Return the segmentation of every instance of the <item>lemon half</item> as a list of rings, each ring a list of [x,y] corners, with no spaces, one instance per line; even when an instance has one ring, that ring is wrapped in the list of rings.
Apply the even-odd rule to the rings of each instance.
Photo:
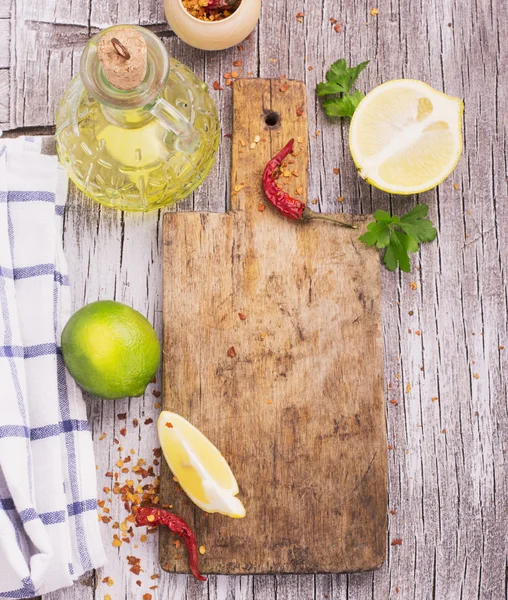
[[[393,194],[415,194],[431,189],[443,181],[454,169],[462,153],[462,125],[463,103],[460,99],[446,95],[417,80],[402,79],[389,81],[375,88],[360,102],[352,118],[349,137],[350,152],[362,178],[375,187]]]
[[[184,418],[172,412],[165,411],[160,414],[158,422],[158,429],[159,439],[164,456],[173,474],[182,488],[191,500],[200,508],[209,513],[220,513],[235,518],[243,518],[246,512],[242,502],[236,497],[239,492],[238,485],[229,465],[217,448],[195,427]]]

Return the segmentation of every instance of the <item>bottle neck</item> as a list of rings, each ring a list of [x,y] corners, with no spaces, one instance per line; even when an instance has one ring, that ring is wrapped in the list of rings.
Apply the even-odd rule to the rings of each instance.
[[[109,28],[100,32],[91,38],[86,47],[81,58],[80,73],[83,83],[89,94],[96,100],[103,105],[103,111],[117,123],[124,122],[126,126],[138,126],[147,117],[142,115],[142,108],[154,102],[162,91],[169,76],[169,57],[160,39],[147,29],[137,26],[125,26],[121,25]],[[108,80],[99,59],[98,51],[99,43],[104,35],[114,33],[115,30],[126,27],[135,29],[143,36],[147,47],[147,57],[146,74],[142,82],[133,89],[125,91],[115,88]],[[124,111],[130,114],[119,115]]]

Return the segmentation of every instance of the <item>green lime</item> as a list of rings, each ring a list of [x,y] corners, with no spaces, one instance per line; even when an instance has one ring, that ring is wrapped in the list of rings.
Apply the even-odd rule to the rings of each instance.
[[[83,389],[101,398],[112,399],[141,396],[157,371],[160,361],[161,350],[157,336],[152,326],[146,318],[137,311],[126,305],[113,301],[97,301],[86,306],[76,312],[69,320],[62,333],[62,352],[65,363],[71,375]]]

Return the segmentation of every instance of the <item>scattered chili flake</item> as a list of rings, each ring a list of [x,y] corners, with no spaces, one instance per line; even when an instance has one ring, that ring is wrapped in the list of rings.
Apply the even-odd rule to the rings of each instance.
[[[173,424],[170,422],[166,422],[165,425],[168,428],[174,428]]]
[[[114,539],[112,543],[113,546],[116,547],[120,547],[122,545],[122,541],[119,539]]]
[[[139,423],[138,419],[134,418],[136,419],[133,419],[133,426],[134,428],[138,427]]]
[[[459,188],[459,184],[455,183],[453,186],[455,190],[458,190]]]
[[[267,403],[269,405],[270,405],[274,402],[272,400],[268,400]]]
[[[395,592],[398,593],[399,593],[399,588],[397,587],[395,587]]]
[[[336,23],[334,26],[334,28],[335,32],[339,33],[341,32],[341,28],[340,24]]]
[[[390,402],[392,405],[397,406],[398,406],[398,401],[393,399],[391,399]]]
[[[126,428],[122,428],[120,431],[120,433],[122,436],[126,436],[127,431]]]
[[[473,376],[475,379],[479,379],[479,375],[478,373],[474,373]]]
[[[337,175],[339,174],[340,170],[339,168],[334,168],[333,171],[334,174]]]
[[[236,60],[233,62],[233,66],[238,67],[244,66],[243,65],[243,61],[241,60]]]
[[[143,595],[143,600],[152,600],[152,595],[149,593],[147,593]]]
[[[216,91],[220,91],[224,89],[225,88],[221,87],[219,82],[218,81],[214,81],[213,84],[213,89]]]
[[[111,596],[108,594],[107,593],[104,597],[104,600],[111,600]]]
[[[337,198],[337,200],[340,204],[341,203],[344,201],[344,197],[341,196]]]
[[[156,585],[151,586],[149,588],[150,590],[154,590],[158,588],[158,586]]]
[[[140,541],[143,543],[147,541],[147,536],[143,534],[143,535],[140,536]]]
[[[144,422],[145,425],[149,425],[153,423],[153,419],[151,418],[147,418]]]
[[[244,46],[242,45],[238,45],[237,48],[239,51],[243,51],[244,50]]]
[[[308,70],[311,71],[313,70],[313,66],[308,66]]]
[[[117,418],[120,420],[126,420],[127,414],[125,413],[121,413],[117,415]]]
[[[409,393],[411,391],[412,387],[411,383],[408,383],[406,387],[406,393]]]
[[[238,78],[239,74],[237,71],[232,71],[231,76],[233,78]]]
[[[290,86],[286,83],[284,83],[279,87],[280,91],[284,93],[288,91],[289,87]]]
[[[235,348],[233,346],[229,348],[227,352],[227,356],[231,358],[235,358],[237,355]]]
[[[442,429],[442,433],[445,434],[446,434],[446,429],[444,429],[446,428]]]
[[[504,346],[501,345],[499,346],[498,347],[499,350],[504,350]]]
[[[332,17],[329,19],[331,24],[333,25],[337,23],[337,20]]]
[[[421,336],[421,332],[420,330],[416,330],[415,333],[415,335],[420,336]]]
[[[238,315],[239,319],[243,321],[247,319],[247,315],[246,315],[242,313],[238,313]]]
[[[317,204],[318,202],[318,198],[314,198],[312,201],[312,204]]]
[[[371,16],[375,16],[379,14],[379,9],[377,8],[372,8],[370,12]]]
[[[439,398],[437,397],[432,397],[431,400],[433,402],[438,401]]]
[[[225,73],[223,77],[225,77],[223,78],[227,80],[231,79],[231,73],[227,72],[228,73]]]
[[[388,445],[387,448],[388,450],[392,450],[393,448],[393,446],[392,445]]]
[[[101,441],[105,439],[106,437],[106,433],[104,433],[99,437],[99,441]]]
[[[398,512],[394,509],[392,509],[391,511],[390,509],[390,514],[392,515],[396,515],[397,513]]]
[[[136,583],[140,588],[142,584],[141,580],[136,580]]]
[[[392,540],[391,545],[394,546],[402,545],[402,540],[401,538],[397,538]]]
[[[153,390],[152,393],[153,396],[157,398],[159,398],[161,396],[161,392],[158,390]]]
[[[411,282],[409,286],[411,290],[416,290],[417,288],[418,287],[416,282]]]

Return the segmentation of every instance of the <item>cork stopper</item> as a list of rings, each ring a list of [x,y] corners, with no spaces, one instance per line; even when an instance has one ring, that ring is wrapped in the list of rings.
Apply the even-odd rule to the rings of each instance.
[[[132,90],[139,86],[145,77],[147,68],[147,47],[146,42],[142,34],[134,28],[123,27],[114,29],[104,34],[98,45],[98,56],[108,82],[117,89],[124,91]]]

